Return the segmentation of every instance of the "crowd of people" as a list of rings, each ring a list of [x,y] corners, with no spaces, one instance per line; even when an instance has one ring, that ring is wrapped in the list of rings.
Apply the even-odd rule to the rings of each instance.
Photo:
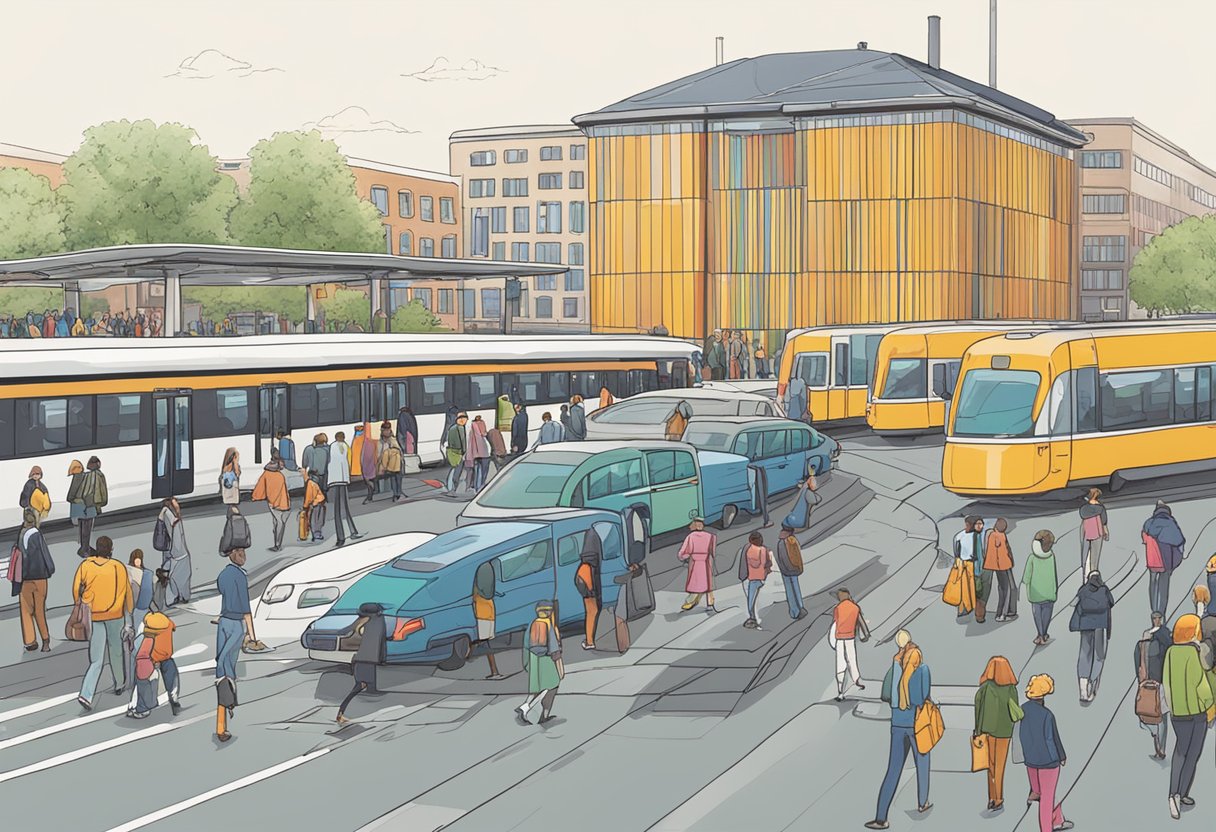
[[[23,317],[15,315],[0,315],[0,338],[54,338],[106,336],[111,337],[157,337],[162,334],[163,314],[159,309],[107,312],[97,315],[91,314],[81,317],[73,309],[57,310],[48,309],[41,313],[29,312]]]
[[[749,343],[743,331],[724,332],[716,328],[703,345],[702,357],[703,362],[702,377],[708,380],[719,380],[768,379],[774,376],[775,362],[771,361],[761,341],[755,340]]]

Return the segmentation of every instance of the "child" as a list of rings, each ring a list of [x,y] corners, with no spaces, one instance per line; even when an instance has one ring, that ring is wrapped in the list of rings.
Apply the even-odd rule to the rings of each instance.
[[[179,696],[179,674],[173,655],[173,633],[176,625],[163,612],[149,612],[143,619],[143,633],[136,638],[134,652],[134,692],[126,715],[133,719],[145,719],[158,704],[158,684],[157,671],[163,680],[173,714],[177,715],[181,708]]]
[[[385,620],[380,605],[376,603],[363,603],[359,609],[359,614],[367,619],[361,630],[362,634],[361,641],[352,660],[352,668],[354,679],[354,686],[340,705],[336,721],[341,725],[350,721],[345,717],[345,710],[357,695],[362,692],[376,693],[376,667],[386,660],[385,650],[387,637]]]

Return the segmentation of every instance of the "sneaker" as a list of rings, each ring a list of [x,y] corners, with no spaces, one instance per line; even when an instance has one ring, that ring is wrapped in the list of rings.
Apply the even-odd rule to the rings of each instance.
[[[355,540],[363,539],[364,535],[360,533],[354,533],[356,534],[352,534],[350,539]]]
[[[759,624],[753,619],[748,619],[743,623],[742,627],[749,629],[757,629]]]
[[[531,725],[530,721],[527,718],[526,713],[522,706],[518,706],[514,711],[517,723],[521,725]]]
[[[1184,806],[1190,807],[1195,805],[1195,800],[1188,795],[1185,795],[1180,798],[1180,803]]]
[[[549,715],[544,715],[538,720],[538,724],[541,725],[545,724],[555,719],[557,717],[552,714],[547,714]]]
[[[1074,828],[1074,823],[1069,820],[1065,820],[1058,826],[1053,826],[1053,832],[1060,832],[1063,830],[1070,830]]]
[[[581,643],[582,649],[586,651],[591,651],[597,649],[594,644],[589,644],[585,641]]]
[[[857,682],[856,684],[855,682],[855,687],[859,690],[865,690],[866,686],[861,682]]]
[[[180,701],[170,700],[169,704],[171,708],[172,714],[175,716],[179,714],[182,708]]]
[[[126,712],[126,716],[133,719],[143,719],[149,716],[150,712],[138,712],[133,710],[129,710]]]
[[[998,615],[994,618],[996,622],[1002,622],[1006,621],[1006,617],[1003,615]]]
[[[874,820],[864,824],[865,828],[875,830],[885,830],[889,828],[889,823],[884,821]]]
[[[842,695],[838,695],[834,698],[836,702],[841,702],[845,701],[845,697]]]
[[[1019,615],[1015,613],[1010,614],[1006,615],[1005,620],[1010,622],[1018,619]]]
[[[1178,796],[1172,794],[1169,798],[1169,811],[1171,818],[1176,820],[1180,819],[1180,809]]]
[[[486,675],[485,680],[490,681],[496,681],[501,680],[506,678],[504,674],[498,673],[494,674]]]
[[[227,732],[217,735],[217,740],[222,743],[226,743],[231,739],[232,735]]]

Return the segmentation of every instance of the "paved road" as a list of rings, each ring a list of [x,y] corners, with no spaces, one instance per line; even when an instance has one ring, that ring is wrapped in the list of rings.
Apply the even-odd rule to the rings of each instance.
[[[1081,827],[1151,828],[1164,823],[1167,768],[1149,759],[1150,741],[1130,714],[1131,644],[1146,624],[1147,593],[1137,531],[1158,493],[1144,491],[1113,500],[1103,567],[1119,599],[1108,669],[1098,701],[1083,709],[1074,692],[1076,641],[1067,632],[1068,606],[1058,605],[1052,643],[1035,651],[1029,614],[1007,624],[960,622],[939,600],[949,542],[969,505],[936,485],[941,447],[932,441],[890,443],[862,435],[849,440],[812,529],[802,535],[809,559],[803,586],[812,616],[791,623],[776,580],[762,590],[762,630],[743,630],[742,596],[725,562],[717,616],[678,612],[684,583],[671,546],[651,554],[658,612],[635,623],[628,653],[571,653],[553,724],[522,728],[511,717],[526,687],[515,649],[499,655],[506,681],[487,682],[481,658],[454,673],[385,668],[381,695],[357,700],[349,712],[356,722],[338,731],[332,719],[351,679],[342,669],[311,662],[290,644],[264,656],[244,656],[240,705],[227,746],[214,742],[212,676],[215,600],[202,592],[176,615],[186,708],[175,718],[164,707],[140,723],[122,718],[123,702],[103,693],[95,713],[83,715],[73,699],[86,659],[77,646],[58,644],[51,655],[22,653],[15,634],[0,662],[0,797],[17,828],[213,830],[256,816],[292,830],[499,830],[535,825],[596,830],[756,830],[858,828],[871,817],[889,743],[877,683],[894,649],[888,640],[898,626],[908,626],[925,651],[949,731],[933,758],[933,812],[914,818],[915,789],[907,771],[891,817],[893,829],[916,823],[924,830],[1035,829],[1018,808],[1026,776],[1021,766],[1010,766],[1006,812],[988,820],[983,775],[969,773],[970,698],[988,656],[1006,654],[1020,674],[1051,672],[1059,685],[1054,701],[1069,752],[1066,812]],[[844,583],[858,596],[877,637],[859,651],[867,688],[844,703],[834,702],[833,661],[825,643],[832,590]],[[1056,531],[1065,598],[1078,586],[1074,505],[1035,502],[1012,509],[981,506],[986,517],[1007,511],[1016,554],[1040,527]],[[371,533],[448,528],[460,504],[427,496],[419,485],[405,506],[374,505],[358,516]],[[1207,529],[1212,489],[1187,483],[1176,510],[1196,553],[1175,580],[1177,601],[1216,543],[1216,529]],[[222,563],[209,542],[195,558],[196,584],[204,590]],[[259,576],[314,550],[292,545],[278,562],[254,559]],[[743,522],[720,536],[722,549],[732,551],[757,521]],[[197,509],[198,538],[219,537],[205,509]],[[1197,791],[1201,809],[1212,772],[1205,755]],[[1119,785],[1145,799],[1111,805]],[[63,569],[75,567],[67,543],[56,543]],[[1178,828],[1200,827],[1193,810]],[[151,534],[135,522],[129,535]],[[62,630],[62,609],[51,627]]]

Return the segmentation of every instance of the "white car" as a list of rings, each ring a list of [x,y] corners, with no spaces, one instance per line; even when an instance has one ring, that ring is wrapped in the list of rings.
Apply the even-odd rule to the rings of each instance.
[[[434,538],[436,534],[421,532],[408,532],[369,539],[308,557],[285,568],[272,577],[253,611],[256,634],[260,640],[277,642],[298,640],[309,624],[324,615],[344,591],[359,579],[373,570]]]
[[[702,387],[639,393],[605,408],[597,410],[587,416],[587,438],[591,440],[626,439],[665,439],[665,423],[675,406],[682,401],[687,402],[695,416],[783,416],[780,405],[766,396],[726,387]]]

